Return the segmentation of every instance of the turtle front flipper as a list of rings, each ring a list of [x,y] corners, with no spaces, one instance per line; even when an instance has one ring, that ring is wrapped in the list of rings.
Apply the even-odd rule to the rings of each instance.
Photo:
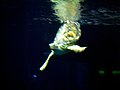
[[[43,71],[47,66],[50,59],[54,54],[54,51],[52,49],[51,52],[48,57],[44,64],[40,67],[40,70]]]
[[[73,46],[68,46],[67,49],[73,51],[77,53],[79,52],[79,53],[84,51],[87,47],[81,47],[77,45],[71,45]]]

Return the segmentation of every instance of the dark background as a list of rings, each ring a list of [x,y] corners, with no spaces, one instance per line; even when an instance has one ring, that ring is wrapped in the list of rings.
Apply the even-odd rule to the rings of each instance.
[[[57,31],[60,25],[59,21],[51,20],[55,18],[52,14],[51,5],[48,0],[26,0],[22,1],[14,0],[5,0],[1,2],[1,27],[0,31],[1,53],[1,80],[0,80],[2,84],[0,86],[3,87],[2,90],[6,90],[8,88],[12,90],[24,90],[22,89],[31,90],[77,90],[100,89],[107,88],[105,89],[113,88],[114,90],[118,88],[120,84],[120,75],[114,75],[110,72],[113,70],[120,70],[120,34],[119,25],[91,25],[83,24],[81,27],[83,34],[79,42],[80,46],[89,46],[84,53],[78,54],[71,53],[71,54],[59,57],[56,56],[52,57],[50,62],[48,66],[44,72],[39,72],[39,67],[43,64],[47,57],[50,51],[48,44],[52,42]],[[117,9],[115,8],[119,8],[119,0],[112,0],[114,1],[106,0],[86,0],[85,2],[89,9],[94,9],[103,7]],[[101,75],[97,72],[100,70],[105,70],[105,75]],[[48,17],[51,16],[51,18]],[[41,19],[42,16],[42,21]]]

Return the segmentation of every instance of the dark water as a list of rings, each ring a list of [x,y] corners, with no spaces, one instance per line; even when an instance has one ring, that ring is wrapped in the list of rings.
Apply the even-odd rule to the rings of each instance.
[[[82,32],[82,36],[79,42],[79,45],[84,46],[89,46],[84,53],[78,54],[71,53],[60,57],[56,56],[52,57],[48,66],[44,72],[39,72],[39,67],[43,64],[47,57],[50,51],[48,44],[52,42],[57,31],[60,25],[60,24],[51,13],[51,5],[48,1],[34,0],[16,1],[14,0],[10,1],[4,0],[1,5],[3,12],[1,21],[2,21],[0,33],[1,39],[1,59],[2,63],[1,68],[1,74],[3,90],[7,88],[14,90],[24,90],[22,89],[31,90],[90,90],[88,89],[95,90],[99,90],[104,88],[108,89],[113,88],[114,90],[118,88],[120,84],[120,75],[114,75],[110,72],[113,70],[120,70],[120,32],[119,28],[120,22],[120,10],[117,0],[116,2],[112,2],[105,0],[104,2],[100,0],[98,1],[94,0],[90,1],[86,0],[86,10],[82,12],[82,19],[80,20]],[[100,70],[104,70],[106,74],[101,75],[97,72]]]

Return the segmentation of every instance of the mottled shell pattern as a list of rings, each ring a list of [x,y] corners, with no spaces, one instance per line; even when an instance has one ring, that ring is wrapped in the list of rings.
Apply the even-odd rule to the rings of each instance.
[[[80,24],[77,22],[69,21],[69,20],[65,22],[64,23],[59,29],[53,42],[54,43],[49,44],[50,48],[53,50],[57,49],[62,51],[67,49],[68,46],[72,46],[72,45],[76,44],[76,43],[79,39],[81,35]]]

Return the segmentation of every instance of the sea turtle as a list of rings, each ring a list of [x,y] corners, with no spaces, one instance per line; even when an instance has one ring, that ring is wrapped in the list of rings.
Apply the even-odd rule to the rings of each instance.
[[[46,67],[51,56],[55,54],[56,55],[62,55],[67,53],[71,51],[75,52],[78,53],[76,52],[81,52],[85,50],[87,47],[80,47],[79,45],[75,45],[76,43],[79,39],[81,35],[80,24],[77,22],[67,20],[67,21],[64,22],[64,23],[59,29],[57,33],[55,38],[54,39],[53,43],[51,43],[49,44],[51,51],[51,52],[48,57],[46,61],[43,65],[44,66],[40,67],[40,70],[43,71]]]

